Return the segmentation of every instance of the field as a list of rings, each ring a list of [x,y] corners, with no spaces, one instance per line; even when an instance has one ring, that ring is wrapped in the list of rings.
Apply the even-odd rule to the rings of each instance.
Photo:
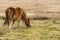
[[[28,1],[24,0],[0,0],[0,40],[60,40],[60,1],[58,0],[50,0],[52,1],[48,0],[26,0]],[[4,18],[5,16],[5,10],[9,7],[15,7],[13,8],[19,7],[23,9],[26,13],[29,18],[30,16],[31,22],[30,20],[31,24],[31,28],[27,28],[25,24],[23,23],[25,22],[21,22],[23,21],[21,19],[20,26],[20,27],[17,26],[17,22],[14,23],[12,27],[12,29],[9,33],[8,30],[8,26],[3,26],[4,20],[2,20],[6,18]],[[36,19],[38,20],[35,20]]]
[[[49,20],[31,20],[31,23],[32,27],[31,28],[27,28],[24,23],[24,22],[21,21],[20,23],[20,27],[17,27],[16,23],[17,25],[17,22],[15,22],[15,25],[14,23],[11,31],[12,32],[7,32],[7,28],[9,27],[5,27],[1,26],[3,24],[3,20],[0,21],[0,27],[1,25],[0,32],[0,40],[60,40],[60,23],[53,23],[53,20],[51,19],[47,19]]]

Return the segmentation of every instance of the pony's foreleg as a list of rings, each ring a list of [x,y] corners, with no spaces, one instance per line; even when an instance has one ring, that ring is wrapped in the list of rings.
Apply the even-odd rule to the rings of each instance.
[[[17,26],[19,27],[20,20],[18,20]]]
[[[17,24],[18,28],[19,26],[19,25],[21,17],[18,17],[17,20],[18,23]]]

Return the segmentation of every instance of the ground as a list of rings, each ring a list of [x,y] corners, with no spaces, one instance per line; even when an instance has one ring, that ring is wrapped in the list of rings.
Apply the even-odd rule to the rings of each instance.
[[[60,23],[54,23],[53,25],[53,21],[50,19],[48,20],[31,20],[31,23],[32,27],[31,28],[27,28],[24,23],[24,22],[21,21],[20,23],[20,27],[18,29],[17,24],[17,22],[15,22],[15,25],[14,23],[11,31],[12,32],[6,32],[7,30],[7,28],[1,26],[0,30],[1,30],[0,35],[0,40],[60,40]],[[0,23],[0,26],[2,24],[2,20]]]

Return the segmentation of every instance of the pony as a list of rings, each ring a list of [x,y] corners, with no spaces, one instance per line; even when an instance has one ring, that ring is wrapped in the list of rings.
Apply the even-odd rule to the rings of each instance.
[[[31,27],[30,20],[30,19],[26,14],[23,9],[22,9],[19,7],[14,8],[12,7],[8,7],[5,11],[5,16],[6,16],[5,20],[4,25],[7,24],[9,26],[9,30],[11,30],[12,25],[16,20],[18,23],[18,27],[19,25],[19,23],[21,19],[26,23],[24,24],[28,27]]]

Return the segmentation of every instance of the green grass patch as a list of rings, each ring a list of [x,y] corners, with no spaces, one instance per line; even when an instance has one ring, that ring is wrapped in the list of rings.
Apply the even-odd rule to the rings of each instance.
[[[17,26],[17,22],[14,24],[12,28],[14,28],[10,31],[12,32],[7,33],[9,32],[4,32],[4,31],[6,31],[5,29],[3,32],[6,34],[1,35],[0,38],[2,40],[60,40],[60,28],[59,30],[60,26],[59,28],[60,25],[58,24],[53,24],[52,20],[31,20],[31,23],[32,27],[31,28],[27,28],[25,24],[23,24],[25,23],[21,21],[20,23],[20,27],[18,29]]]

